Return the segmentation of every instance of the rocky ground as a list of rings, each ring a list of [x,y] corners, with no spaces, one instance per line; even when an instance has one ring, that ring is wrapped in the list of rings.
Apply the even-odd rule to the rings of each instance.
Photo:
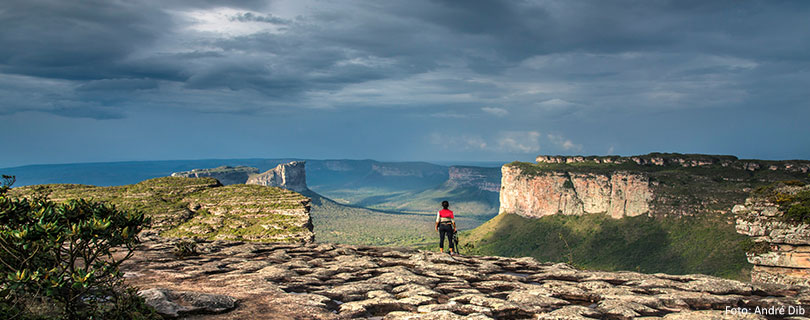
[[[531,258],[465,257],[406,249],[326,244],[267,244],[217,241],[199,243],[196,255],[180,258],[173,253],[174,241],[153,238],[145,241],[133,257],[122,266],[128,282],[144,290],[143,295],[163,313],[193,319],[337,319],[360,318],[383,319],[641,319],[764,319],[763,311],[770,311],[796,314],[802,307],[805,317],[810,315],[810,288],[775,285],[756,285],[701,275],[644,274],[632,272],[607,272],[578,270],[566,264],[541,263]]]

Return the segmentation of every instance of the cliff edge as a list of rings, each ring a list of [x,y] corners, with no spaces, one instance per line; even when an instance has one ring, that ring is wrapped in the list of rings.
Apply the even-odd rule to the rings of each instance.
[[[280,164],[274,168],[263,173],[250,176],[245,183],[254,185],[271,186],[279,187],[298,192],[303,192],[308,190],[306,182],[306,178],[305,161],[293,161],[288,163]]]
[[[283,163],[278,165],[274,168],[259,174],[259,168],[243,166],[232,167],[228,166],[206,169],[196,169],[188,171],[172,173],[171,177],[210,177],[219,180],[223,185],[242,184],[256,185],[278,187],[298,192],[304,192],[309,190],[306,181],[306,174],[305,161],[291,161],[293,162]]]
[[[756,244],[747,254],[748,262],[754,265],[751,276],[753,282],[810,285],[810,185],[802,186],[780,184],[780,185],[761,188],[742,204],[734,206],[733,211],[738,217],[736,223],[737,232],[751,237]]]

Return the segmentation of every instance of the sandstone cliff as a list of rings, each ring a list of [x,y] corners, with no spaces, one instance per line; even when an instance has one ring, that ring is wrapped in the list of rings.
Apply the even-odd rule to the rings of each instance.
[[[163,177],[144,181],[133,185],[106,187],[62,184],[40,185],[12,188],[9,193],[15,196],[48,195],[51,200],[58,201],[81,198],[111,203],[124,210],[141,210],[153,219],[152,228],[163,235],[173,237],[191,237],[215,240],[247,240],[252,241],[311,242],[314,238],[309,205],[310,199],[298,193],[280,188],[249,185],[237,185],[223,186],[214,178]]]
[[[502,189],[500,195],[500,213],[514,213],[529,217],[538,217],[555,214],[576,215],[591,213],[605,213],[615,218],[645,214],[650,211],[650,202],[653,196],[649,180],[645,175],[620,171],[604,174],[561,172],[549,172],[538,174],[529,174],[517,166],[503,166],[502,171]]]
[[[500,185],[501,179],[500,170],[497,168],[471,167],[463,166],[451,166],[449,169],[449,177],[445,184],[450,187],[473,187],[483,191],[496,192],[494,193],[500,192]]]
[[[742,202],[752,189],[772,182],[795,179],[808,182],[807,172],[810,168],[810,161],[783,161],[741,160],[731,156],[664,154],[653,154],[629,157],[539,156],[536,164],[518,162],[505,165],[502,169],[502,177],[499,213],[510,212],[529,217],[539,217],[554,214],[576,215],[592,213],[604,213],[616,218],[641,215],[662,216],[691,216],[709,213],[726,215],[734,204]]]
[[[768,283],[799,284],[810,286],[810,224],[786,220],[785,200],[802,193],[810,194],[810,186],[801,187],[793,186],[783,186],[765,194],[756,193],[745,201],[745,205],[736,205],[732,211],[738,216],[737,223],[737,232],[752,237],[754,241],[760,245],[747,254],[748,261],[754,265],[751,276],[753,282]],[[776,202],[783,202],[782,206]]]
[[[208,169],[195,169],[188,171],[172,173],[171,177],[187,177],[192,178],[207,177],[216,178],[222,185],[242,184],[246,182],[251,175],[259,174],[259,169],[253,167],[241,166],[234,167],[228,166],[220,166],[220,167]]]
[[[279,187],[299,192],[307,191],[305,161],[294,161],[288,163],[280,164],[275,168],[260,174],[250,176],[245,183],[248,184]]]

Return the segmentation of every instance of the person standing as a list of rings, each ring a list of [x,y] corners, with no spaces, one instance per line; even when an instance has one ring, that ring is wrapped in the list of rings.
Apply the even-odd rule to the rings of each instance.
[[[441,204],[443,209],[437,212],[436,223],[436,227],[435,229],[439,232],[440,240],[439,244],[440,252],[444,252],[444,240],[446,236],[449,243],[449,251],[452,256],[454,253],[454,246],[453,235],[456,230],[456,225],[454,219],[454,215],[453,211],[449,210],[449,202],[445,200]]]

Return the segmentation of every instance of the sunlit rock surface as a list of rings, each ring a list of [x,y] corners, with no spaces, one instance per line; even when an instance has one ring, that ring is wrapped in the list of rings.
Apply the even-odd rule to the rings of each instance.
[[[326,244],[277,244],[216,241],[199,243],[198,256],[179,258],[172,255],[173,241],[153,238],[147,240],[122,267],[128,282],[145,290],[154,288],[228,296],[236,299],[236,308],[229,312],[209,315],[195,315],[195,319],[341,319],[377,317],[381,319],[629,319],[643,317],[674,319],[723,319],[726,307],[764,308],[774,306],[801,306],[810,311],[810,290],[803,287],[751,284],[701,275],[672,275],[578,270],[566,264],[541,263],[531,258],[463,257],[406,249]],[[747,319],[765,319],[757,315],[749,315]]]

